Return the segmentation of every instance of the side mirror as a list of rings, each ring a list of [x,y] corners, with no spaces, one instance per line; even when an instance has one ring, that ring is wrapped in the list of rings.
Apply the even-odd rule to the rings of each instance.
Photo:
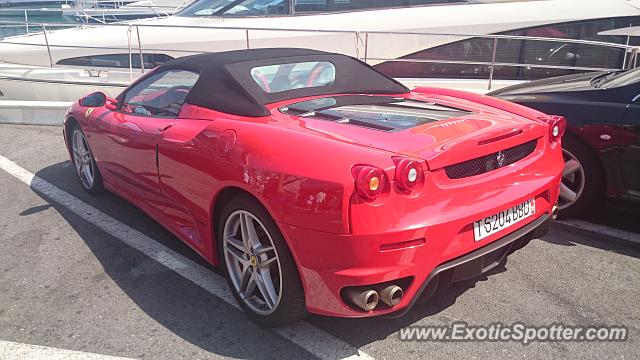
[[[118,107],[118,100],[113,98],[107,97],[106,100],[107,101],[105,105],[106,108],[112,111],[115,111]]]
[[[107,97],[104,93],[100,92],[95,92],[84,97],[79,100],[79,104],[84,107],[100,107],[104,106],[107,102]]]

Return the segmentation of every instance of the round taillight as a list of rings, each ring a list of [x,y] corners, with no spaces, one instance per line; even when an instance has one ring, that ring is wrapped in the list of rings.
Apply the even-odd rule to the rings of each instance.
[[[424,172],[421,164],[417,161],[409,159],[402,159],[397,163],[396,167],[395,178],[395,182],[399,189],[406,191],[412,190],[418,186],[421,182],[424,176]]]
[[[549,134],[550,142],[556,142],[560,140],[564,133],[566,128],[566,120],[563,116],[551,115],[549,123]]]
[[[369,190],[372,191],[377,191],[380,187],[380,177],[376,176],[372,176],[369,180],[368,182],[369,184]]]
[[[383,193],[385,189],[385,185],[387,181],[385,172],[381,169],[371,166],[358,166],[353,169],[353,173],[355,181],[355,187],[356,191],[360,197],[367,201],[374,201],[379,195]]]

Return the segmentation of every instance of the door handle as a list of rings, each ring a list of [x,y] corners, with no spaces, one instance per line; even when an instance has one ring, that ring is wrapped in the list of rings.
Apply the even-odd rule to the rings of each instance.
[[[171,123],[164,125],[158,128],[159,131],[161,132],[165,131],[174,126],[174,123]]]

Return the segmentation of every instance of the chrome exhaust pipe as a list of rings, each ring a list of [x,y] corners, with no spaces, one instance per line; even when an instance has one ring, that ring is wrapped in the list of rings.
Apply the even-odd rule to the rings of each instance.
[[[388,306],[392,307],[398,304],[401,300],[403,296],[403,289],[396,285],[384,285],[376,288],[377,292],[378,290],[380,300]]]
[[[559,210],[556,204],[552,208],[551,212],[551,216],[554,221],[558,216],[559,212]]]
[[[362,309],[366,311],[370,311],[374,309],[378,304],[379,298],[378,292],[371,289],[366,289],[350,288],[345,291],[345,294],[351,302]]]

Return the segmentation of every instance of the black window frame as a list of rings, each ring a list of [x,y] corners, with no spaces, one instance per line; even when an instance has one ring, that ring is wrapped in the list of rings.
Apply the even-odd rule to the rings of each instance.
[[[131,53],[131,62],[129,62],[130,53],[112,53],[108,54],[98,54],[61,59],[56,62],[56,65],[73,66],[93,68],[130,69],[128,68],[141,69],[140,58],[140,54],[136,53]],[[174,57],[170,55],[162,53],[142,53],[145,70],[146,69],[152,69],[174,59]],[[101,61],[108,61],[106,57],[121,57],[126,61],[124,65],[120,66],[99,65],[91,64],[91,59],[97,59],[102,57],[106,59]],[[164,57],[164,61],[157,59],[147,62],[145,57]]]

